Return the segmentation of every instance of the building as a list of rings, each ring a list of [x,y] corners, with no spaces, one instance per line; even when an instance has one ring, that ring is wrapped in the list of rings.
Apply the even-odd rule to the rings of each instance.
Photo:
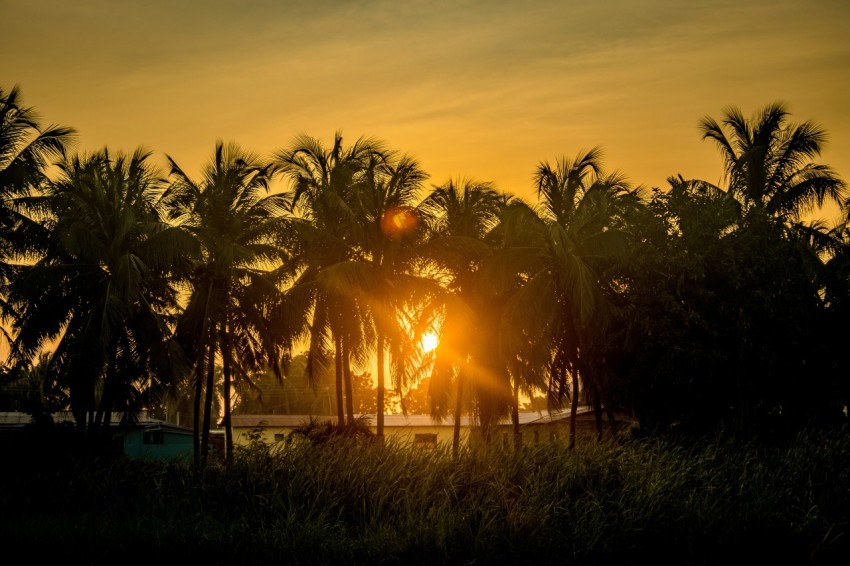
[[[145,413],[140,414],[136,422],[121,424],[123,414],[114,412],[111,416],[110,433],[114,442],[121,445],[124,454],[132,458],[154,460],[192,459],[193,455],[193,430],[148,417]],[[26,437],[25,433],[34,428],[32,416],[21,412],[0,412],[0,439],[14,440]],[[74,426],[74,417],[68,412],[50,414],[53,425],[66,428]],[[34,440],[50,433],[50,429],[42,426],[38,428],[42,435],[30,435],[28,441],[38,442]],[[54,433],[59,434],[58,428]]]
[[[525,412],[519,412],[519,423],[521,442],[526,445],[536,445],[547,442],[569,441],[571,414],[569,409],[545,413]],[[576,413],[576,436],[597,436],[596,414],[591,406],[578,406]],[[499,441],[506,445],[513,441],[513,423],[509,417],[501,419],[496,428],[494,440]],[[630,414],[615,410],[615,417],[618,432],[627,429],[633,425],[635,421]],[[603,411],[602,421],[603,435],[610,435],[611,427],[607,417]]]
[[[246,446],[253,440],[259,440],[271,445],[284,441],[297,429],[311,423],[315,426],[335,425],[338,419],[334,416],[287,415],[231,415],[235,446]],[[384,437],[403,443],[411,443],[415,446],[434,447],[443,444],[452,444],[454,423],[451,417],[438,422],[429,415],[404,415],[392,414],[384,416]],[[570,410],[549,413],[525,412],[519,413],[519,424],[523,443],[536,444],[565,440],[569,439]],[[584,406],[576,412],[577,434],[596,434],[596,419],[592,408]],[[500,420],[495,428],[493,440],[509,443],[513,437],[513,426],[510,417]],[[474,418],[463,416],[461,423],[461,443],[466,444],[472,435],[477,434]],[[364,420],[372,433],[376,433],[376,414],[358,416]],[[621,421],[631,420],[625,415],[617,415]],[[606,430],[610,430],[606,417],[603,424]]]
[[[271,444],[284,441],[293,431],[310,423],[321,425],[326,424],[335,425],[338,419],[334,416],[283,415],[231,415],[231,421],[235,445],[246,445],[255,439]],[[454,424],[452,419],[446,419],[441,422],[436,421],[429,415],[393,415],[384,416],[384,427],[385,437],[404,443],[411,442],[418,446],[435,447],[441,443],[452,443]],[[461,441],[466,442],[473,423],[470,417],[463,417],[461,425]],[[376,414],[358,416],[368,423],[369,430],[373,433],[377,431]]]

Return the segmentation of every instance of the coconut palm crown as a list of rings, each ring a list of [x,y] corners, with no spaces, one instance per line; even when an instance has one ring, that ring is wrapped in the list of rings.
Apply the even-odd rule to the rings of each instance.
[[[795,124],[788,121],[789,114],[784,104],[773,102],[748,120],[737,107],[728,107],[721,122],[707,116],[699,123],[704,139],[712,139],[721,151],[729,191],[748,207],[762,208],[773,216],[793,221],[830,201],[844,206],[847,196],[846,185],[831,168],[811,162],[820,154],[827,136],[824,130],[811,121]]]

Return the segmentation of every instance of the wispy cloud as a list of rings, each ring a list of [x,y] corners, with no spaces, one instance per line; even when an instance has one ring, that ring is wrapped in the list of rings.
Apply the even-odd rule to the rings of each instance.
[[[436,179],[459,174],[494,179],[506,188],[523,191],[536,162],[600,143],[606,147],[610,165],[625,170],[637,181],[656,185],[673,172],[716,180],[720,163],[710,147],[701,144],[695,126],[700,117],[735,103],[750,110],[779,98],[788,101],[795,116],[818,119],[833,135],[829,157],[834,167],[850,176],[850,118],[846,103],[850,89],[850,42],[846,33],[850,5],[838,0],[813,2],[716,0],[699,3],[658,0],[638,3],[622,0],[594,3],[571,1],[291,1],[95,1],[85,2],[0,0],[0,17],[16,24],[6,31],[0,51],[7,80],[22,84],[26,98],[52,120],[76,125],[89,146],[144,144],[200,165],[215,138],[236,137],[243,144],[266,152],[286,143],[298,131],[326,137],[339,127],[351,135],[374,134],[418,155]]]

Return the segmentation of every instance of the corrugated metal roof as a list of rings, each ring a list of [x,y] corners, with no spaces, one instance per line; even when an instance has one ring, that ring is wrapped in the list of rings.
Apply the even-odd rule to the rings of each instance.
[[[250,428],[269,427],[292,428],[302,426],[313,420],[319,423],[329,423],[336,424],[338,418],[334,416],[287,415],[269,414],[258,414],[254,415],[231,415],[231,425],[236,428]]]
[[[231,415],[232,426],[236,428],[259,428],[263,427],[284,428],[293,428],[305,425],[311,421],[336,424],[338,417],[332,416],[258,414],[254,415]],[[450,416],[439,423],[429,415],[415,415],[389,414],[384,416],[384,424],[386,428],[418,427],[454,427],[454,418]],[[548,413],[523,411],[519,413],[519,426],[532,425],[546,425],[570,419],[570,409],[560,411]],[[29,414],[21,412],[0,412],[0,426],[10,428],[30,424],[32,420]],[[141,413],[137,423],[139,427],[164,426],[178,430],[192,430],[168,422],[149,418],[146,413]],[[52,414],[55,423],[74,423],[73,416],[69,411]],[[357,416],[366,420],[370,427],[376,427],[376,414],[367,414]],[[461,426],[467,427],[476,425],[475,418],[468,416],[462,416]],[[576,415],[583,415],[593,411],[591,406],[579,406]],[[118,425],[122,417],[122,413],[113,413],[111,421],[112,425]],[[513,424],[509,416],[499,420],[499,425],[507,426]]]
[[[336,424],[338,418],[334,416],[326,416],[263,414],[256,415],[231,415],[232,426],[236,428],[259,428],[263,427],[284,428],[292,428],[304,425],[313,420],[322,423],[328,422]],[[384,427],[389,428],[412,427],[454,427],[454,419],[450,416],[440,422],[428,415],[415,415],[389,414],[384,416]],[[540,412],[519,412],[519,425],[544,425],[570,419],[570,411],[568,409],[547,414]],[[376,427],[376,414],[367,414],[357,416],[366,420],[370,427]],[[468,427],[476,424],[475,418],[468,416],[462,416],[461,426]],[[582,415],[592,411],[592,407],[586,406],[579,406],[576,415]],[[513,420],[508,416],[499,421],[498,425],[511,425]]]
[[[384,424],[386,428],[407,427],[454,427],[454,422],[453,417],[449,417],[439,422],[430,415],[414,415],[390,414],[384,416]],[[467,427],[474,424],[473,418],[464,415],[461,420],[461,426]],[[376,420],[377,414],[363,415],[369,418],[369,422],[370,426],[376,426]]]
[[[138,416],[137,422],[133,426],[145,428],[150,427],[163,427],[175,431],[192,431],[192,429],[184,427],[165,421],[150,418],[146,412],[142,412]],[[32,418],[30,414],[21,412],[0,412],[0,426],[9,427],[25,426],[32,422]],[[51,414],[54,423],[58,424],[65,423],[76,423],[73,416],[70,412],[64,411]],[[111,416],[110,424],[115,427],[119,426],[123,417],[123,413],[113,412]]]
[[[286,415],[231,415],[231,425],[236,428],[252,428],[269,427],[292,428],[308,424],[312,419],[320,423],[328,423],[336,424],[338,418],[334,416]],[[410,427],[439,427],[443,426],[450,427],[454,425],[452,417],[438,422],[429,415],[406,415],[390,414],[384,416],[384,424],[387,428]],[[376,427],[377,414],[363,414],[356,417],[365,420],[369,427]],[[473,422],[471,417],[463,416],[461,426],[470,426]]]

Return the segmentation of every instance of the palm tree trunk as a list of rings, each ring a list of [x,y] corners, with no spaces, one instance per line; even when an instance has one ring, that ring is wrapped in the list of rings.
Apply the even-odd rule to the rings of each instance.
[[[597,442],[601,442],[603,438],[603,426],[602,411],[601,394],[597,389],[594,396],[594,410],[595,420],[597,431]]]
[[[377,413],[376,417],[377,437],[379,442],[383,442],[384,436],[384,413],[385,391],[384,344],[384,336],[382,330],[378,328],[376,337],[377,377],[378,382],[377,387]]]
[[[230,346],[227,323],[225,322],[224,330],[222,338],[223,375],[224,379],[223,388],[223,422],[225,430],[225,462],[229,463],[232,457],[233,451],[233,441],[231,421],[231,370],[232,354]]]
[[[92,383],[88,397],[88,405],[86,409],[87,429],[86,427],[87,432],[93,431],[95,427],[95,410],[96,406],[95,395],[95,388]]]
[[[348,419],[348,425],[352,426],[355,421],[354,413],[352,380],[350,362],[350,353],[348,349],[348,342],[344,337],[342,341],[343,349],[342,363],[343,365],[343,374],[345,382],[346,408]]]
[[[203,389],[203,371],[205,356],[205,349],[201,346],[196,362],[193,407],[193,439],[194,461],[196,466],[201,465],[201,445],[200,438],[201,428],[200,426],[201,400]]]
[[[458,374],[457,384],[456,403],[454,414],[453,442],[452,447],[453,456],[457,457],[459,450],[461,421],[463,404],[463,392],[465,384],[465,380],[462,372]]]
[[[574,368],[572,375],[572,392],[571,405],[570,428],[570,435],[569,448],[572,449],[576,446],[576,417],[579,394],[579,372],[577,368]]]
[[[514,444],[515,450],[520,450],[522,443],[522,435],[520,431],[519,424],[518,398],[519,388],[519,380],[515,379],[513,391],[513,397],[511,411],[511,415],[513,428]]]
[[[116,387],[114,382],[117,378],[116,363],[116,354],[114,346],[108,355],[106,371],[104,382],[103,389],[94,422],[94,431],[97,435],[105,433],[111,421],[112,403]]]
[[[206,389],[205,394],[203,424],[201,447],[201,463],[205,466],[209,450],[212,410],[214,387],[214,374],[215,364],[216,342],[214,334],[215,328],[213,324],[208,351]]]
[[[619,438],[618,433],[617,435],[618,424],[616,420],[615,415],[610,403],[606,402],[605,404],[605,408],[608,420],[611,428],[612,436],[615,440]]]
[[[343,396],[342,358],[342,349],[341,340],[338,334],[335,334],[335,378],[337,414],[338,419],[337,423],[340,430],[344,426],[345,420]]]

